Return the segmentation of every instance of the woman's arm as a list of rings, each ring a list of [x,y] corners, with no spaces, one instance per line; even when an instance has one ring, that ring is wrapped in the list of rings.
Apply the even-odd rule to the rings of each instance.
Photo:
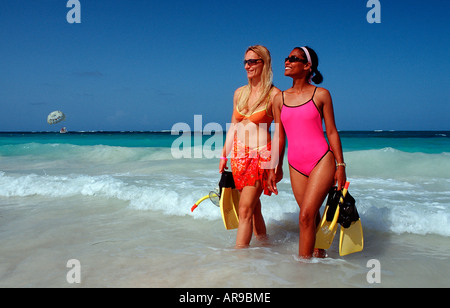
[[[271,164],[269,172],[268,183],[269,190],[276,194],[278,194],[276,183],[283,177],[283,172],[282,168],[284,156],[285,148],[285,132],[281,122],[282,95],[282,92],[279,92],[274,98],[272,106],[272,111],[274,118],[275,128],[274,135],[272,141],[272,149]]]
[[[224,170],[228,169],[227,164],[227,159],[225,159],[229,154],[231,152],[233,140],[235,132],[235,125],[237,121],[234,116],[234,108],[236,108],[238,94],[242,88],[238,88],[235,92],[234,94],[233,101],[233,110],[231,120],[231,124],[228,131],[226,135],[225,143],[223,148],[219,166],[219,173],[223,173]]]
[[[321,88],[318,94],[319,94],[317,98],[319,99],[322,106],[323,115],[327,137],[331,147],[331,149],[335,157],[337,167],[335,175],[335,182],[337,182],[338,191],[344,187],[346,181],[346,177],[345,166],[341,142],[339,134],[336,127],[333,107],[332,100],[331,96],[328,90]]]

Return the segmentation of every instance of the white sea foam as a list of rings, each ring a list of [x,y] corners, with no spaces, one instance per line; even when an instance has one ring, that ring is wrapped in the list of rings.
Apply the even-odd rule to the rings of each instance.
[[[21,175],[9,175],[2,171],[0,175],[0,197],[25,197],[40,196],[58,198],[89,196],[101,198],[113,198],[127,202],[132,209],[143,211],[160,211],[166,215],[184,216],[190,215],[198,219],[220,219],[219,209],[208,200],[204,201],[192,214],[189,210],[196,200],[215,188],[216,180],[207,180],[210,186],[200,183],[206,179],[194,173],[192,177],[173,174],[161,181],[160,175],[142,177],[129,175],[92,175],[74,174],[54,176],[33,174]],[[437,183],[420,184],[389,179],[349,178],[352,184],[350,190],[357,201],[358,210],[365,227],[381,231],[400,233],[435,234],[450,236],[450,205],[450,191],[428,191],[427,186],[436,187]],[[289,181],[283,180],[279,185],[280,192],[279,196],[262,196],[264,215],[269,223],[281,223],[285,220],[296,220],[298,208],[290,190]],[[450,184],[448,179],[445,185],[440,179],[438,184],[444,186]]]
[[[66,144],[31,144],[2,146],[3,155],[0,160],[0,194],[1,198],[42,196],[54,198],[85,196],[116,199],[127,202],[130,208],[142,211],[161,211],[166,215],[189,215],[198,219],[220,219],[220,212],[209,200],[205,201],[191,214],[190,207],[200,198],[216,187],[219,179],[218,162],[214,159],[176,159],[170,156],[170,148],[119,147],[102,145],[82,146]],[[450,168],[450,155],[446,153],[436,154],[408,153],[389,148],[346,152],[347,176],[351,182],[350,191],[357,201],[357,207],[366,227],[385,232],[450,235],[450,178],[448,172]],[[285,177],[279,184],[280,195],[270,197],[262,196],[263,210],[268,222],[276,223],[288,219],[295,219],[298,208],[291,191],[287,166],[285,161]]]
[[[389,146],[376,150],[357,150],[344,152],[351,194],[355,197],[365,233],[364,252],[339,258],[336,240],[328,251],[330,259],[305,261],[295,258],[298,251],[298,207],[292,194],[286,159],[284,179],[278,184],[279,196],[262,196],[263,213],[269,232],[270,246],[263,246],[253,239],[249,250],[234,250],[235,231],[225,231],[219,209],[207,199],[193,212],[189,211],[195,202],[217,186],[220,176],[218,169],[219,159],[174,159],[169,147],[137,147],[95,144],[91,145],[78,145],[55,143],[48,144],[32,143],[0,146],[0,222],[2,247],[1,286],[67,286],[65,262],[73,257],[79,259],[83,267],[83,283],[87,286],[229,286],[258,287],[337,286],[366,286],[367,260],[374,258],[381,260],[383,286],[409,286],[415,281],[418,286],[448,285],[448,247],[445,243],[450,235],[450,198],[449,153],[402,152]],[[230,278],[237,275],[244,277],[238,282]],[[329,276],[340,277],[330,281]]]

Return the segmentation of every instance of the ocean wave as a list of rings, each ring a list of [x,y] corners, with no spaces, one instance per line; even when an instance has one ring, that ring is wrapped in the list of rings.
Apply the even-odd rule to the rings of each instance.
[[[33,161],[64,160],[68,162],[74,161],[90,163],[101,162],[107,161],[111,163],[131,161],[160,160],[171,159],[170,148],[148,147],[128,147],[101,145],[82,146],[78,145],[53,143],[46,144],[34,143],[27,143],[18,145],[6,145],[0,146],[0,157],[33,158]]]
[[[165,215],[190,216],[195,219],[221,220],[219,209],[207,200],[191,214],[190,209],[194,202],[215,188],[219,179],[218,168],[219,158],[179,159],[172,157],[171,147],[127,147],[104,145],[87,145],[26,143],[0,146],[0,185],[0,198],[19,198],[40,196],[57,200],[63,198],[85,196],[96,198],[112,198],[124,201],[131,209],[139,211],[159,211]],[[370,230],[398,233],[431,234],[450,236],[450,178],[448,172],[450,168],[450,153],[403,152],[390,146],[379,149],[351,151],[344,154],[347,165],[346,172],[351,184],[350,192],[355,197],[364,227]],[[290,188],[288,165],[285,158],[284,172],[285,177],[279,184],[280,195],[262,198],[264,215],[268,224],[298,224],[298,208]],[[190,148],[192,154],[196,148]]]
[[[33,143],[0,146],[0,158],[11,158],[23,161],[28,160],[32,162],[46,162],[57,161],[64,162],[69,165],[74,162],[78,164],[83,163],[89,164],[96,163],[120,163],[171,160],[178,160],[181,154],[187,163],[202,160],[216,160],[220,155],[213,150],[196,147],[188,147],[181,150],[177,148],[173,149],[169,147],[129,147],[102,145],[78,145],[51,143],[47,144]],[[373,177],[391,177],[395,178],[404,176],[435,177],[448,178],[448,170],[450,170],[450,152],[438,153],[406,152],[390,147],[378,149],[350,151],[344,152],[347,168],[349,174]]]
[[[354,178],[350,190],[357,202],[357,207],[365,227],[380,231],[398,233],[396,234],[408,233],[424,235],[429,234],[435,234],[445,236],[450,236],[450,191],[447,190],[450,185],[450,179],[438,179],[422,181],[407,181],[392,179],[372,179]]]
[[[207,174],[195,173],[189,176],[177,174],[168,175],[163,179],[160,175],[141,177],[128,174],[92,175],[75,174],[55,176],[33,174],[21,175],[0,172],[0,198],[40,197],[58,199],[83,197],[87,196],[95,198],[111,198],[123,201],[130,209],[140,211],[160,211],[163,215],[180,216],[190,216],[194,219],[221,220],[220,210],[207,199],[193,212],[189,211],[195,201],[206,194],[216,186],[216,172]],[[357,202],[357,207],[366,231],[372,230],[395,233],[432,234],[450,237],[450,191],[443,189],[450,186],[450,180],[441,183],[442,187],[436,188],[440,180],[416,183],[391,179],[371,178],[350,178],[351,183],[350,191]],[[289,181],[285,178],[279,185],[280,195],[270,197],[262,195],[263,213],[268,225],[298,224],[298,207],[292,194]]]
[[[23,175],[8,175],[0,170],[0,197],[29,197],[38,196],[58,199],[62,198],[82,196],[88,196],[102,198],[112,198],[128,202],[130,207],[137,210],[160,210],[166,214],[183,216],[190,214],[190,208],[198,198],[200,194],[206,194],[201,188],[195,187],[195,181],[183,179],[179,176],[162,179],[158,177],[138,177],[127,174],[109,175],[100,175],[96,176],[73,174],[61,176],[54,176],[33,174]],[[221,216],[218,212],[216,216],[207,211],[197,216],[201,218],[208,218],[215,219]],[[186,208],[180,208],[180,204],[184,204]]]
[[[368,176],[378,178],[401,178],[406,177],[437,178],[449,178],[450,162],[450,153],[444,152],[445,153],[434,154],[418,152],[411,153],[398,150],[390,147],[386,147],[378,150],[368,150],[347,152],[343,154],[347,163],[347,173],[359,176]]]

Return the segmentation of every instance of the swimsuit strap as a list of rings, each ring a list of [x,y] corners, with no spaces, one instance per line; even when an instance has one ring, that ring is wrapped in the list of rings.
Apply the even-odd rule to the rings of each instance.
[[[312,96],[311,100],[313,100],[315,94],[318,87],[316,86]]]
[[[305,103],[305,104],[309,102],[310,101],[312,101],[315,95],[316,91],[318,87],[316,86],[312,96],[310,100]],[[282,91],[282,97],[283,105],[285,105],[284,95],[284,91]]]
[[[236,110],[242,115],[246,117],[250,117],[254,114],[261,111],[266,111],[267,116],[274,118],[268,114],[268,108],[267,108],[270,102],[270,95],[274,87],[273,84],[267,96],[267,100],[264,106],[264,109],[263,109],[256,111],[255,111],[251,114],[250,115],[244,114],[238,109],[238,103],[236,106]],[[239,97],[239,101],[243,90],[243,89],[240,92]]]

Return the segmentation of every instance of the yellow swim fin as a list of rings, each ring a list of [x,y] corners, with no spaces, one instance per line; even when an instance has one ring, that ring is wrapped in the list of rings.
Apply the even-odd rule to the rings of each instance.
[[[239,193],[237,190],[230,187],[224,187],[222,189],[220,201],[220,208],[225,228],[229,230],[238,228],[239,222],[238,213]]]
[[[327,201],[326,205],[321,222],[317,228],[316,233],[316,237],[315,248],[320,249],[329,249],[334,239],[337,229],[337,224],[339,216],[340,210],[339,203],[343,202],[343,198],[346,194],[349,186],[349,182],[346,182],[344,189],[342,190],[342,194],[336,190],[336,187],[332,187],[329,192]]]
[[[360,219],[356,221],[351,223],[351,225],[347,228],[341,227],[340,234],[339,255],[344,256],[353,253],[363,251],[364,242],[362,225]]]
[[[223,171],[219,184],[220,190],[220,208],[225,228],[228,230],[238,228],[239,222],[238,213],[239,215],[239,200],[240,196],[239,191],[235,189],[235,185],[232,173],[228,171]]]
[[[227,230],[234,229],[238,228],[239,222],[239,205],[240,195],[239,191],[235,187],[234,179],[231,172],[227,171],[224,171],[221,176],[219,183],[219,187],[215,191],[211,191],[209,194],[204,196],[198,200],[191,208],[191,213],[197,208],[200,203],[207,199],[210,199],[212,203],[221,208],[220,209],[224,225]]]
[[[345,198],[345,203],[340,204],[340,210],[341,214],[339,220],[340,225],[341,223],[340,235],[339,250],[339,254],[342,256],[361,251],[363,250],[364,243],[363,232],[361,221],[358,212],[356,208],[356,203],[354,198],[349,194]]]
[[[334,227],[330,228],[330,225],[332,225],[332,221],[326,221],[327,214],[332,214],[329,206],[327,205],[324,212],[322,220],[316,231],[316,240],[314,248],[321,249],[329,249],[332,243],[336,233],[337,229],[337,224],[334,224]],[[339,208],[334,208],[335,213],[332,217],[337,219],[339,215]]]

